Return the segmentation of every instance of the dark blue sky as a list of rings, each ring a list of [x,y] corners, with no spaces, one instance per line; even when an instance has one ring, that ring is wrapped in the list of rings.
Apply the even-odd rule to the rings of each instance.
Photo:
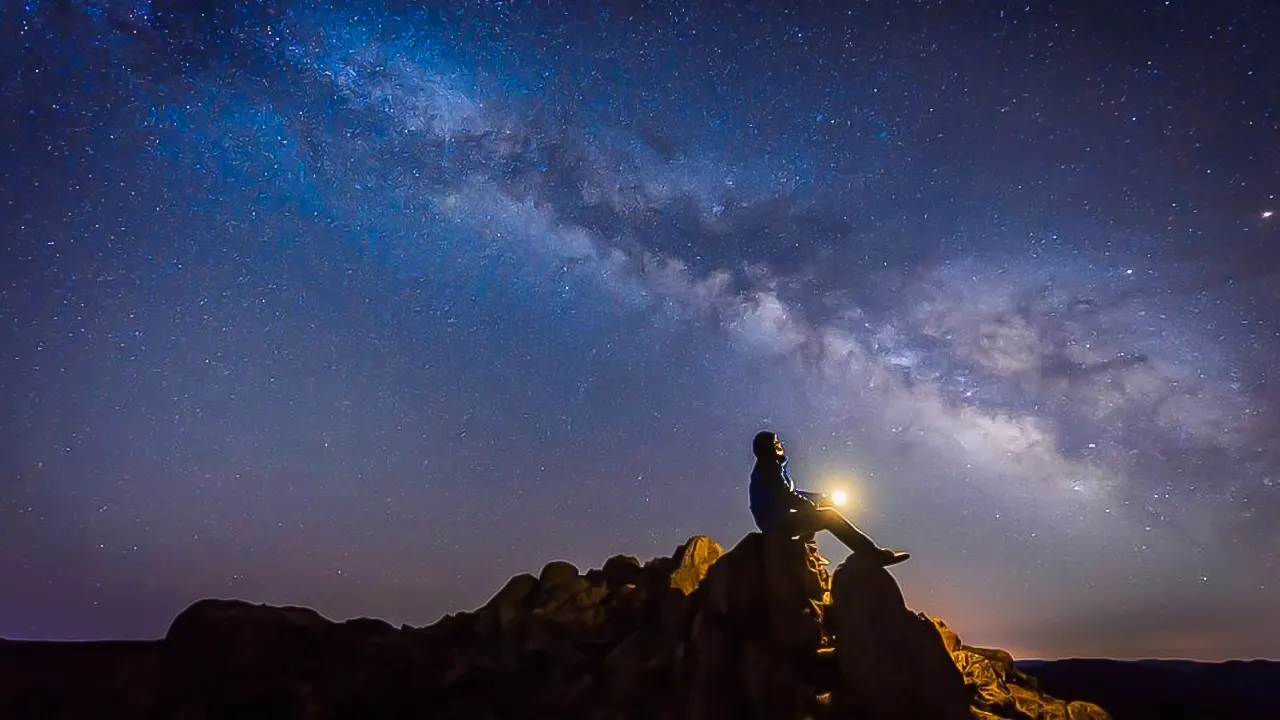
[[[695,532],[732,544],[751,528],[745,492],[751,434],[765,426],[782,432],[802,486],[852,491],[851,517],[882,542],[914,553],[896,572],[913,606],[944,618],[968,639],[1029,656],[1280,656],[1280,415],[1280,131],[1280,8],[1268,3],[1149,2],[745,3],[368,3],[30,2],[3,9],[0,94],[0,547],[0,637],[156,637],[180,608],[205,595],[310,605],[334,617],[370,615],[418,625],[481,603],[509,577],[559,557],[595,567],[611,554],[664,555]]]

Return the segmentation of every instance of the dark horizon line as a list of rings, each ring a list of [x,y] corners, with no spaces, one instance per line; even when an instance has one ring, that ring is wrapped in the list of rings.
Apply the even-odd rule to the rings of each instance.
[[[1138,656],[1126,657],[1094,656],[1064,656],[1056,658],[1014,658],[1014,663],[1039,663],[1081,661],[1104,661],[1122,663],[1192,663],[1204,665],[1217,665],[1231,663],[1273,663],[1280,664],[1280,656],[1274,657],[1235,657],[1213,660],[1182,657]]]
[[[1221,659],[1201,659],[1185,657],[1135,656],[1128,657],[1073,655],[1050,658],[1042,657],[1014,657],[1014,662],[1020,664],[1053,663],[1079,661],[1093,662],[1100,661],[1120,663],[1191,663],[1201,665],[1223,665],[1231,663],[1271,663],[1280,664],[1280,656],[1272,657],[1233,657]],[[0,637],[0,651],[7,645],[52,645],[69,646],[76,645],[131,646],[150,645],[162,642],[164,637],[151,638],[87,638],[65,639],[25,638]],[[388,622],[394,628],[398,629],[402,627]],[[355,619],[378,619],[376,618],[351,618]]]

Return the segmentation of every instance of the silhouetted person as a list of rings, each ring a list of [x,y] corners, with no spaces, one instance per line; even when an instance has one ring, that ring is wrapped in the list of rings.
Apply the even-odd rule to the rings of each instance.
[[[871,557],[886,566],[903,562],[910,557],[908,553],[881,548],[833,508],[822,504],[828,497],[824,494],[798,490],[790,477],[785,449],[779,437],[771,431],[761,431],[753,438],[753,452],[756,459],[749,487],[751,513],[761,532],[780,532],[792,537],[801,537],[811,544],[817,531],[826,529],[857,555]]]

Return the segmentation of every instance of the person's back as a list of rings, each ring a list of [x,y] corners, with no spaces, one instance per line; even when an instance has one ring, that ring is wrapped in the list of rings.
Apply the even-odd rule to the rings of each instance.
[[[780,441],[775,433],[763,430],[753,438],[753,453],[756,459],[750,476],[749,493],[749,506],[757,527],[766,532],[778,529],[791,512],[802,509],[811,503],[798,493],[787,469],[787,460]]]

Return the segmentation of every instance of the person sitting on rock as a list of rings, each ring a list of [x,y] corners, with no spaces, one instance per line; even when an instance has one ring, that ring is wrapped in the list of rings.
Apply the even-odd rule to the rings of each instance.
[[[784,446],[777,434],[768,430],[757,433],[753,440],[753,452],[756,459],[749,486],[751,512],[758,528],[765,533],[776,532],[785,533],[791,537],[801,537],[808,543],[813,543],[817,531],[826,529],[857,555],[871,558],[885,566],[894,565],[910,558],[909,553],[881,548],[832,507],[824,504],[830,499],[826,494],[798,490],[790,475]]]

